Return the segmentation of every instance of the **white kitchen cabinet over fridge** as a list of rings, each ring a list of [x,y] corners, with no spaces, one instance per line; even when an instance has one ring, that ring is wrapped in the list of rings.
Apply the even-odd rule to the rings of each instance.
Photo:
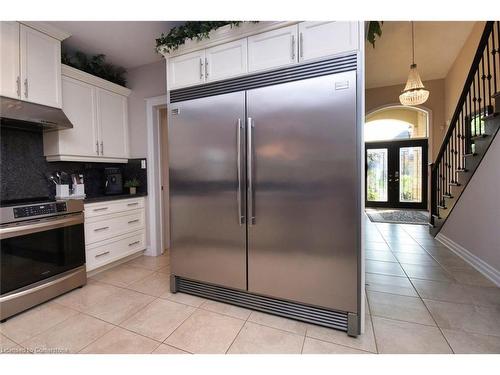
[[[299,62],[316,59],[347,52],[357,51],[358,47],[358,23],[345,21],[332,21],[328,22],[303,22],[299,23]]]
[[[174,57],[169,59],[168,66],[168,74],[167,72],[168,85],[171,89],[200,84],[205,82],[205,50],[203,50]]]
[[[248,48],[249,72],[281,67],[292,64],[297,63],[297,25],[290,26],[255,35],[248,38]]]
[[[229,78],[247,73],[247,38],[238,40],[209,48],[205,52],[206,56],[205,61],[205,76],[207,82]]]

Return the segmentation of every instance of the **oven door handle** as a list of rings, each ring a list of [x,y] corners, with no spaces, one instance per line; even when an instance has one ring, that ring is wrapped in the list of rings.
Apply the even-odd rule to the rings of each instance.
[[[19,225],[0,228],[0,239],[4,239],[26,235],[44,231],[66,227],[81,224],[83,224],[84,220],[83,213],[77,213],[73,214],[66,215],[62,218],[58,218],[42,219],[40,221],[32,222],[28,223],[24,225]]]

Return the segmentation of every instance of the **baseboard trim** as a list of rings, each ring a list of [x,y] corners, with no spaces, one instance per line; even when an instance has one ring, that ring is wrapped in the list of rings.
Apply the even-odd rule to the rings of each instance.
[[[447,247],[454,253],[458,256],[499,287],[500,287],[500,271],[491,266],[487,263],[457,243],[447,237],[440,232],[436,237],[437,240]]]

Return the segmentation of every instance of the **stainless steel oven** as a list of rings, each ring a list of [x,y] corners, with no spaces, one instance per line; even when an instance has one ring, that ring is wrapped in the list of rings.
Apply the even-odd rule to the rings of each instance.
[[[86,283],[83,202],[74,200],[68,201],[54,201],[1,206],[0,243],[0,321]]]

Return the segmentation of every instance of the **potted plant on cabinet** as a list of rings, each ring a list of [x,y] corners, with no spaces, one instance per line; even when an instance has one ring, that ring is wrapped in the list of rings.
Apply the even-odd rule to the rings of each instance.
[[[132,195],[136,194],[136,190],[139,185],[140,187],[140,183],[138,179],[136,178],[134,178],[130,180],[125,181],[124,187],[129,188],[130,195]]]

